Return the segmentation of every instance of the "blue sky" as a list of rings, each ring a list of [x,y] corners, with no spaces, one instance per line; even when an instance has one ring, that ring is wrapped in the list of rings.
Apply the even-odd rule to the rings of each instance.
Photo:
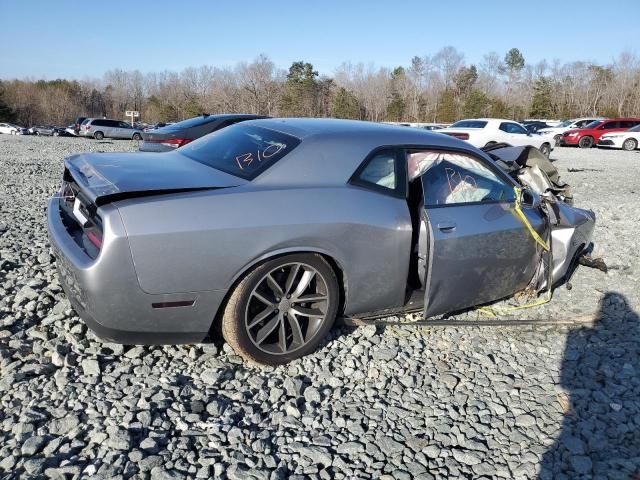
[[[0,15],[3,19],[0,34],[0,77],[73,78],[96,77],[113,68],[138,69],[144,72],[181,69],[205,64],[222,66],[250,60],[265,52],[280,68],[288,68],[292,61],[303,60],[310,62],[322,73],[330,75],[343,61],[362,62],[386,66],[407,65],[414,55],[431,55],[444,46],[451,45],[463,52],[468,63],[478,62],[486,52],[495,51],[502,56],[510,48],[519,47],[528,63],[558,58],[562,61],[587,60],[608,63],[624,49],[640,52],[640,0],[520,1],[486,0],[356,1],[340,0],[299,1],[269,0],[265,1],[117,0],[94,1],[40,0],[0,0]]]

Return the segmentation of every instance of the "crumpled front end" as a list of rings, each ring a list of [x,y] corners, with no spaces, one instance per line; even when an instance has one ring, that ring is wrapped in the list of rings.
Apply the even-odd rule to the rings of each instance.
[[[582,253],[590,246],[596,218],[594,211],[573,207],[573,195],[571,187],[560,179],[559,170],[538,150],[531,147],[506,147],[491,150],[487,153],[522,186],[541,198],[540,208],[545,212],[550,230],[547,234],[551,249],[551,272],[549,272],[548,254],[542,254],[540,268],[530,284],[539,291],[546,289],[550,279],[552,285],[561,281],[571,274],[573,267]]]

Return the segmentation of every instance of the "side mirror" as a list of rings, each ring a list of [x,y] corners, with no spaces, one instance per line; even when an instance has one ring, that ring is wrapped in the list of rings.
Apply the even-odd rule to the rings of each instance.
[[[522,190],[521,193],[520,204],[525,208],[531,209],[538,208],[541,204],[541,199],[539,195],[535,192],[528,188]]]

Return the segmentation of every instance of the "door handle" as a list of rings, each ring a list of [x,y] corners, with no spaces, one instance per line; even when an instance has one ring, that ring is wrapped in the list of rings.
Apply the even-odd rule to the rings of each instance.
[[[456,228],[456,224],[452,222],[442,222],[437,224],[437,227],[440,231],[445,232],[451,232],[455,230]]]

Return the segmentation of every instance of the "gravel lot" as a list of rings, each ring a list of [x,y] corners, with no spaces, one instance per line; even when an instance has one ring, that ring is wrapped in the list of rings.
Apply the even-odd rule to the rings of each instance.
[[[628,478],[640,472],[640,281],[638,207],[640,152],[558,149],[552,154],[564,179],[574,186],[577,205],[596,210],[595,255],[602,255],[610,268],[608,274],[581,266],[573,277],[573,289],[558,288],[551,304],[520,313],[522,317],[555,319],[598,313],[594,325],[541,327],[379,328],[337,328],[320,351],[285,367],[261,370],[248,367],[222,344],[160,347],[124,347],[99,341],[74,314],[60,289],[48,251],[45,218],[46,201],[59,185],[63,156],[76,152],[132,150],[137,146],[129,141],[95,141],[73,138],[1,137],[0,146],[0,477],[99,478],[362,478]]]

